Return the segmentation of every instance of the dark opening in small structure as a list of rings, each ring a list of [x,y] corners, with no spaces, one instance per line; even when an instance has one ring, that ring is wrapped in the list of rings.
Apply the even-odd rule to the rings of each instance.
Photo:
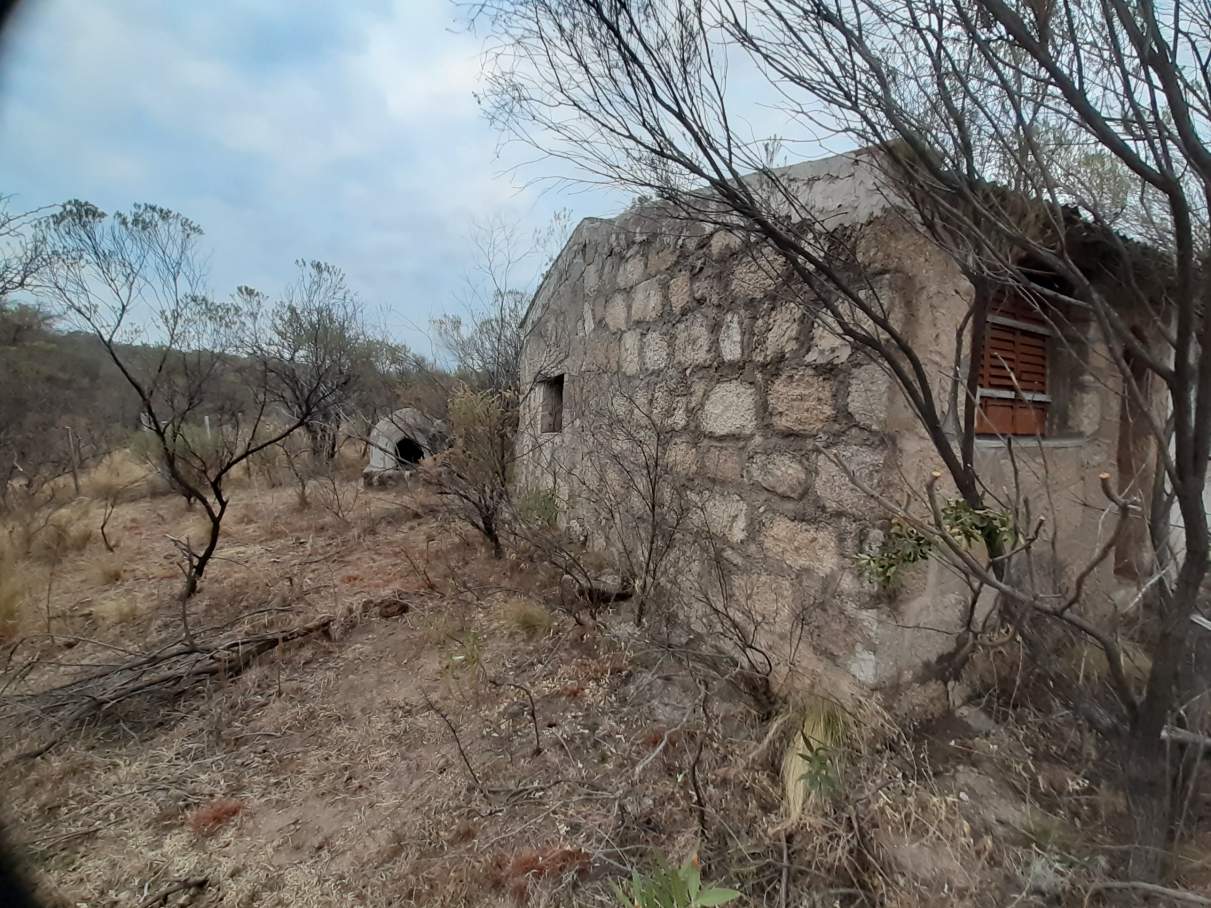
[[[419,463],[425,456],[424,450],[416,441],[404,435],[395,443],[395,458],[400,466],[407,466]]]
[[[546,433],[558,433],[562,431],[563,423],[564,389],[564,375],[559,375],[541,382],[541,432]]]

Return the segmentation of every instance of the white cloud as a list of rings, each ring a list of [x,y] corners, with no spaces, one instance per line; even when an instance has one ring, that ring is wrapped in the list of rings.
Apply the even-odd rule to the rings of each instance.
[[[467,236],[474,220],[496,215],[531,226],[570,202],[587,214],[609,213],[600,194],[560,198],[519,186],[497,154],[496,136],[481,119],[473,96],[480,72],[476,41],[452,29],[454,7],[445,0],[401,0],[383,7],[347,9],[319,0],[276,0],[258,5],[253,16],[239,4],[176,5],[147,0],[108,4],[45,0],[29,5],[10,31],[0,72],[0,172],[18,184],[0,186],[42,204],[77,195],[113,207],[147,199],[175,207],[202,223],[214,248],[212,279],[222,290],[244,281],[271,290],[285,281],[297,257],[322,258],[344,267],[369,300],[392,305],[392,324],[425,324],[431,315],[452,308],[473,255]]]

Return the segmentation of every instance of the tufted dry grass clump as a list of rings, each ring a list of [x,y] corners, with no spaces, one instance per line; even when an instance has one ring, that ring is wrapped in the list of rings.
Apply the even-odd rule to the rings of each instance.
[[[138,618],[144,612],[144,605],[132,597],[119,594],[108,597],[95,605],[92,610],[94,617],[102,627],[109,629],[118,628],[129,624]]]
[[[97,583],[102,586],[112,586],[122,581],[127,571],[127,564],[122,558],[112,554],[108,554],[97,559],[95,563],[94,574]]]
[[[503,613],[508,623],[527,638],[534,639],[546,636],[554,626],[555,616],[547,609],[539,604],[527,599],[514,599],[505,606]]]
[[[170,492],[168,484],[151,465],[128,449],[122,449],[109,453],[92,468],[80,476],[80,495],[102,502],[121,503]]]

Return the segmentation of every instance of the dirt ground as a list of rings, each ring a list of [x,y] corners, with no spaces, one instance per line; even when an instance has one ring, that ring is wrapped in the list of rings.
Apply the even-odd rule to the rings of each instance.
[[[559,892],[623,870],[627,849],[693,839],[693,795],[679,765],[685,745],[666,745],[641,773],[668,780],[634,806],[615,796],[672,725],[695,717],[699,690],[660,654],[622,636],[581,638],[579,626],[558,611],[558,577],[517,557],[494,562],[471,534],[407,492],[363,489],[345,482],[343,519],[318,505],[300,512],[289,488],[240,490],[217,560],[189,610],[197,634],[251,612],[225,632],[297,625],[324,614],[337,615],[333,631],[279,647],[236,679],[122,710],[36,760],[18,763],[5,796],[11,825],[39,868],[44,884],[68,905],[135,904],[174,881],[207,878],[196,903],[233,905],[466,904],[557,897]],[[57,566],[50,602],[56,641],[40,642],[38,684],[103,657],[80,637],[129,648],[176,633],[179,574],[170,537],[197,531],[197,517],[171,496],[122,504],[110,525],[116,556],[90,550]],[[408,610],[385,618],[362,602],[399,601]],[[122,577],[100,588],[100,577],[118,559]],[[6,757],[29,744],[9,739]],[[747,717],[738,709],[732,724],[743,730]]]
[[[932,728],[858,734],[837,791],[816,791],[804,816],[789,819],[783,767],[791,712],[771,722],[718,671],[635,629],[625,608],[613,611],[589,634],[561,607],[559,576],[515,551],[499,562],[431,496],[406,490],[367,490],[345,480],[300,510],[291,489],[249,485],[236,491],[218,557],[188,611],[200,639],[227,640],[334,616],[327,630],[273,648],[236,677],[187,682],[156,699],[135,699],[72,732],[46,754],[5,768],[4,813],[15,841],[30,857],[43,893],[61,905],[616,905],[610,884],[662,857],[677,862],[695,855],[707,876],[736,887],[757,905],[1106,904],[1095,885],[1114,860],[1107,832],[1123,808],[1106,786],[979,711]],[[58,732],[46,719],[12,716],[26,695],[180,635],[175,538],[198,532],[197,517],[176,498],[160,496],[121,503],[108,524],[114,554],[95,539],[52,566],[29,564],[25,643],[4,650],[4,761]],[[1080,751],[1076,736],[1053,747]]]

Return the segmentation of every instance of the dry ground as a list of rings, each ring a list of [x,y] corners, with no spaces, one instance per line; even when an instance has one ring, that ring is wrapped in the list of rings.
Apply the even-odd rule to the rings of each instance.
[[[45,892],[65,905],[403,905],[610,904],[609,882],[663,854],[676,861],[699,853],[708,875],[743,890],[750,905],[1104,904],[1107,893],[1090,889],[1114,863],[1113,827],[1123,808],[1088,761],[1072,763],[1084,744],[1076,732],[1042,747],[1023,731],[977,714],[929,729],[898,730],[876,711],[853,716],[798,820],[787,819],[786,791],[802,785],[803,768],[785,785],[780,770],[790,732],[812,708],[769,724],[717,669],[634,632],[625,611],[613,613],[589,636],[560,609],[558,576],[516,552],[497,562],[425,493],[363,489],[349,479],[299,510],[292,490],[251,483],[237,490],[219,555],[189,611],[200,637],[231,637],[336,616],[330,632],[278,646],[237,677],[184,685],[171,696],[133,702],[72,734],[45,755],[6,768],[5,813]],[[22,561],[23,612],[5,656],[1,710],[91,664],[119,659],[179,633],[174,597],[180,581],[170,537],[197,531],[197,517],[171,496],[123,502],[110,520],[111,554],[93,537],[57,558]],[[2,760],[46,738],[52,727],[29,719],[6,724]],[[80,524],[100,518],[97,506],[79,506],[73,516]]]

